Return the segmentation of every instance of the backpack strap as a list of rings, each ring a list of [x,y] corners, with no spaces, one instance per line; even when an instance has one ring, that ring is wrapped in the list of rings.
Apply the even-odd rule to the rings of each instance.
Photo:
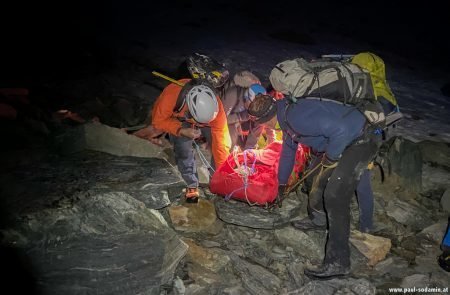
[[[186,102],[185,97],[183,94],[182,96],[180,91],[180,94],[179,94],[175,105],[173,111],[176,113],[180,113],[183,108]]]
[[[286,132],[291,138],[291,139],[295,141],[296,138],[301,136],[296,132],[294,130],[290,124],[287,119],[288,110],[291,105],[296,102],[287,102],[284,111],[284,124],[285,124],[287,128]]]
[[[191,89],[191,88],[197,84],[198,84],[198,82],[194,80],[190,80],[192,81],[187,82],[182,88],[177,98],[176,104],[175,105],[173,109],[173,112],[177,113],[181,112],[181,111],[185,105],[186,101],[185,98],[187,94]]]
[[[317,80],[318,86],[319,84],[318,88],[320,88],[320,85],[318,77],[318,73],[315,71],[313,71],[313,78],[310,84],[305,91],[306,96],[308,95],[311,89]],[[299,79],[299,81],[296,87],[297,87],[300,82],[306,74]],[[321,95],[320,96],[321,98]]]
[[[342,87],[343,85],[344,100],[344,104],[348,103],[347,102],[347,98],[350,98],[352,101],[356,95],[356,91],[352,94],[353,89],[348,88],[350,87],[346,87],[344,86],[348,86],[347,79],[343,74],[342,76],[342,72],[338,69],[340,76],[343,80]],[[349,74],[350,80],[351,78],[352,87],[354,87],[355,83],[354,77],[351,70],[347,67],[346,63],[342,62],[342,66]],[[349,92],[347,96],[346,89],[348,89],[350,93]]]

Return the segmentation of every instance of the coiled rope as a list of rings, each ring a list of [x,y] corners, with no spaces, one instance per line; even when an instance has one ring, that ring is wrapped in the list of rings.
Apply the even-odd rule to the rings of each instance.
[[[253,203],[248,199],[247,191],[248,185],[248,178],[253,175],[257,173],[255,166],[256,162],[256,156],[254,152],[250,150],[244,150],[243,155],[243,162],[242,166],[239,162],[238,153],[238,148],[234,148],[232,155],[236,166],[233,170],[239,175],[243,182],[243,186],[233,191],[225,196],[226,201],[230,200],[234,193],[244,188],[244,192],[247,203],[251,206],[257,205],[257,202]],[[254,159],[250,167],[247,164],[249,154],[252,154]]]

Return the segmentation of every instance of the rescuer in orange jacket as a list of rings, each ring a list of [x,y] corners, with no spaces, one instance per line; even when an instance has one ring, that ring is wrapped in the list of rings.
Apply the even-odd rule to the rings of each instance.
[[[152,126],[157,129],[167,132],[174,147],[175,160],[178,168],[187,186],[185,198],[187,202],[194,203],[198,202],[199,193],[198,190],[198,177],[194,154],[193,141],[202,135],[206,137],[211,148],[214,161],[213,166],[218,167],[228,158],[230,147],[230,139],[227,125],[227,121],[222,104],[212,88],[204,84],[200,84],[191,79],[183,79],[178,81],[185,84],[183,87],[173,83],[169,84],[162,92],[154,104],[152,111]]]

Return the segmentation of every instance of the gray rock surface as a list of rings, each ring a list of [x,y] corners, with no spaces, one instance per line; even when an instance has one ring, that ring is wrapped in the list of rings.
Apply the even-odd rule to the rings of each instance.
[[[370,295],[374,295],[376,290],[375,286],[365,279],[356,279],[351,278],[347,279],[334,279],[326,281],[322,281],[318,280],[309,282],[304,286],[298,290],[296,294],[326,295],[330,294],[347,294]]]
[[[390,147],[387,153],[392,169],[392,173],[398,176],[401,184],[407,189],[411,191],[418,192],[422,191],[422,154],[417,144],[407,139],[400,137],[393,137],[389,143]]]
[[[252,264],[247,262],[236,255],[231,254],[230,257],[234,268],[241,278],[244,287],[250,294],[255,295],[276,294],[280,291],[281,280],[276,276],[261,266]]]
[[[406,277],[402,280],[401,287],[404,288],[413,289],[414,287],[419,288],[423,288],[429,286],[430,282],[430,277],[429,275],[421,274],[415,274]]]
[[[420,230],[432,224],[433,220],[425,208],[422,208],[417,205],[413,205],[404,201],[397,199],[389,201],[386,211],[387,215],[393,218],[398,222],[402,224],[410,226],[415,229]]]
[[[302,199],[303,194],[299,197],[292,193],[289,197],[284,200],[281,208],[277,208],[271,211],[266,210],[264,207],[254,206],[250,206],[245,202],[236,201],[234,200],[226,201],[222,199],[218,199],[215,203],[218,217],[223,221],[227,223],[254,228],[265,229],[270,229],[282,226],[288,224],[291,219],[298,216],[301,210],[301,206],[303,203]]]
[[[438,190],[442,192],[446,191],[450,186],[450,174],[446,168],[441,167],[437,166],[433,166],[432,164],[424,163],[423,168],[422,180],[423,186],[422,188],[424,192]]]
[[[380,275],[389,274],[389,276],[397,278],[402,278],[409,273],[405,272],[405,271],[408,267],[408,263],[409,262],[404,259],[394,256],[395,257],[390,257],[385,260],[378,263],[374,268],[375,271]]]
[[[421,231],[417,236],[419,237],[423,237],[435,243],[435,244],[439,244],[441,243],[445,233],[447,226],[448,221],[447,220],[443,220],[439,222],[429,226]]]
[[[450,168],[450,146],[448,143],[425,140],[418,143],[422,156],[424,162],[432,163],[432,164],[444,167]]]
[[[167,159],[168,156],[162,147],[153,144],[146,140],[141,139],[135,136],[127,134],[125,131],[98,123],[94,122],[84,124],[68,130],[55,139],[55,143],[63,153],[72,153],[87,150],[99,151],[119,156],[150,157]]]
[[[186,253],[188,247],[167,224],[161,214],[154,210],[146,208],[143,203],[124,193],[103,193],[82,199],[69,208],[54,208],[27,215],[28,222],[21,224],[21,231],[33,238],[25,246],[36,270],[37,278],[43,294],[77,294],[84,293],[107,294],[159,294],[160,286],[172,281],[175,268]]]
[[[443,211],[450,213],[450,188],[449,188],[447,189],[446,189],[441,198],[440,203]]]
[[[19,171],[4,178],[0,179],[0,183],[7,188],[4,193],[12,212],[19,212],[35,206],[46,206],[53,203],[55,205],[66,202],[70,203],[81,196],[93,193],[117,191],[126,193],[145,203],[148,208],[157,209],[165,207],[181,193],[184,183],[172,167],[165,160],[152,158],[124,157],[119,157],[99,152],[85,151],[64,157],[55,157],[51,161],[30,167],[25,171]]]
[[[282,245],[287,245],[291,247],[298,253],[303,257],[307,259],[312,259],[319,260],[323,257],[324,253],[325,243],[325,233],[323,232],[320,240],[316,239],[317,237],[317,233],[311,232],[306,232],[300,231],[290,226],[275,230],[275,235],[276,237]]]

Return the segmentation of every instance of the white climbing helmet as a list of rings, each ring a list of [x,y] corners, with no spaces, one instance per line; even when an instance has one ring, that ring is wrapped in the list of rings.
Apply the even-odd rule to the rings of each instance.
[[[186,96],[186,102],[188,106],[189,111],[195,121],[202,124],[208,123],[215,119],[218,113],[219,108],[217,99],[215,94],[213,90],[209,87],[205,85],[197,85],[192,87],[189,91]]]

